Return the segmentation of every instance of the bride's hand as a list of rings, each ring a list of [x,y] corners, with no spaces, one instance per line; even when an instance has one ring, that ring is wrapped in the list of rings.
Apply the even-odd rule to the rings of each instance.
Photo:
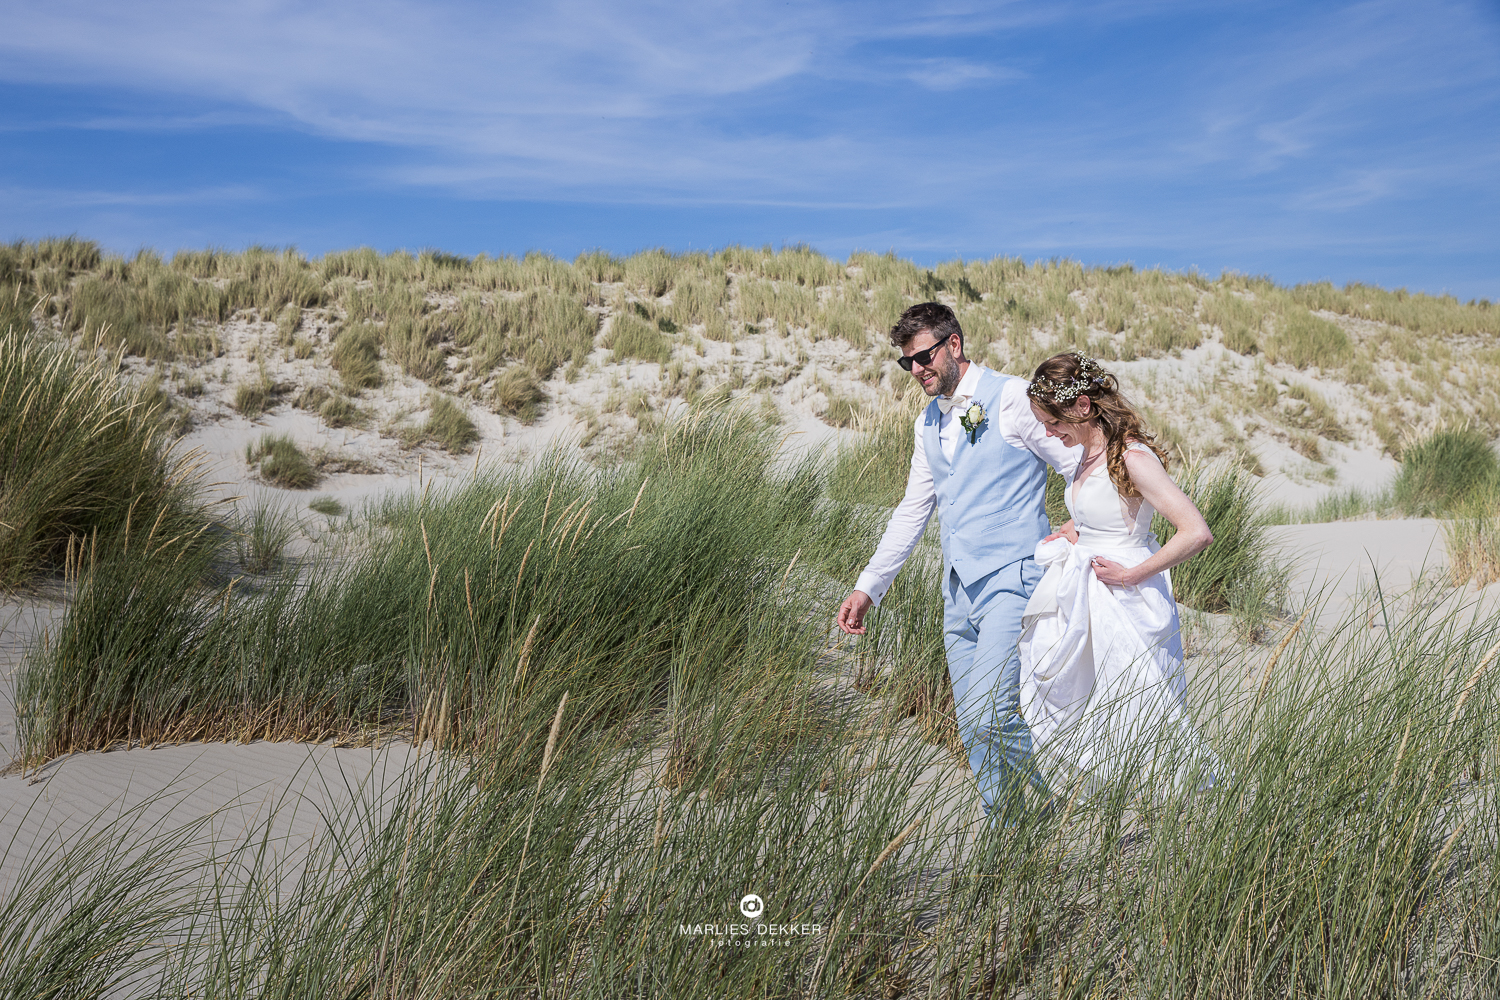
[[[1122,587],[1135,585],[1133,580],[1129,579],[1130,570],[1118,563],[1096,556],[1091,561],[1091,565],[1098,580],[1108,586]]]

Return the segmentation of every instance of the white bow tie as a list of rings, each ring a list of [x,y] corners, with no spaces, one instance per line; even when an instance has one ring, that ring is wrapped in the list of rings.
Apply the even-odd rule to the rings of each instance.
[[[956,394],[954,396],[948,397],[940,396],[935,398],[942,414],[946,414],[962,404],[966,403],[972,396]]]

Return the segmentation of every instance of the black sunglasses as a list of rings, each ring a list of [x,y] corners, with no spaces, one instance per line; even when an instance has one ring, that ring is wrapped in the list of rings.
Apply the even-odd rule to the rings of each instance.
[[[929,366],[934,353],[950,339],[955,334],[949,333],[941,338],[929,348],[919,351],[909,356],[903,356],[897,359],[897,363],[903,370],[910,372],[914,364],[921,364],[924,368]]]

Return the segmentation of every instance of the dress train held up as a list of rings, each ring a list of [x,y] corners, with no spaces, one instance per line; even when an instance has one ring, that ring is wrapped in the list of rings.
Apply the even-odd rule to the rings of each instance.
[[[1135,774],[1151,784],[1208,787],[1219,769],[1210,748],[1193,727],[1186,707],[1180,622],[1167,571],[1131,587],[1110,587],[1097,580],[1090,561],[1097,555],[1132,568],[1160,548],[1150,528],[1155,509],[1143,498],[1122,499],[1102,465],[1092,474],[1068,487],[1065,498],[1079,535],[1077,545],[1063,538],[1038,543],[1035,557],[1047,570],[1026,608],[1021,646],[1021,707],[1045,778],[1059,792],[1081,782],[1088,793],[1116,778]],[[1130,447],[1150,453],[1143,444]]]

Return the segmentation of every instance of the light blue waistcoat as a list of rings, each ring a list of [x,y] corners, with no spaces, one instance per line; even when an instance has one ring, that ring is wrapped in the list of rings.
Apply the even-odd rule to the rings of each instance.
[[[940,411],[936,399],[926,407],[923,419],[924,448],[935,485],[944,559],[944,579],[950,567],[966,586],[1004,566],[1034,555],[1036,543],[1051,531],[1045,511],[1046,463],[1029,451],[1008,444],[993,424],[1007,376],[984,370],[971,402],[979,402],[987,415],[971,444],[966,431],[958,444],[951,465],[944,455],[939,440]],[[954,421],[962,415],[955,410]]]

